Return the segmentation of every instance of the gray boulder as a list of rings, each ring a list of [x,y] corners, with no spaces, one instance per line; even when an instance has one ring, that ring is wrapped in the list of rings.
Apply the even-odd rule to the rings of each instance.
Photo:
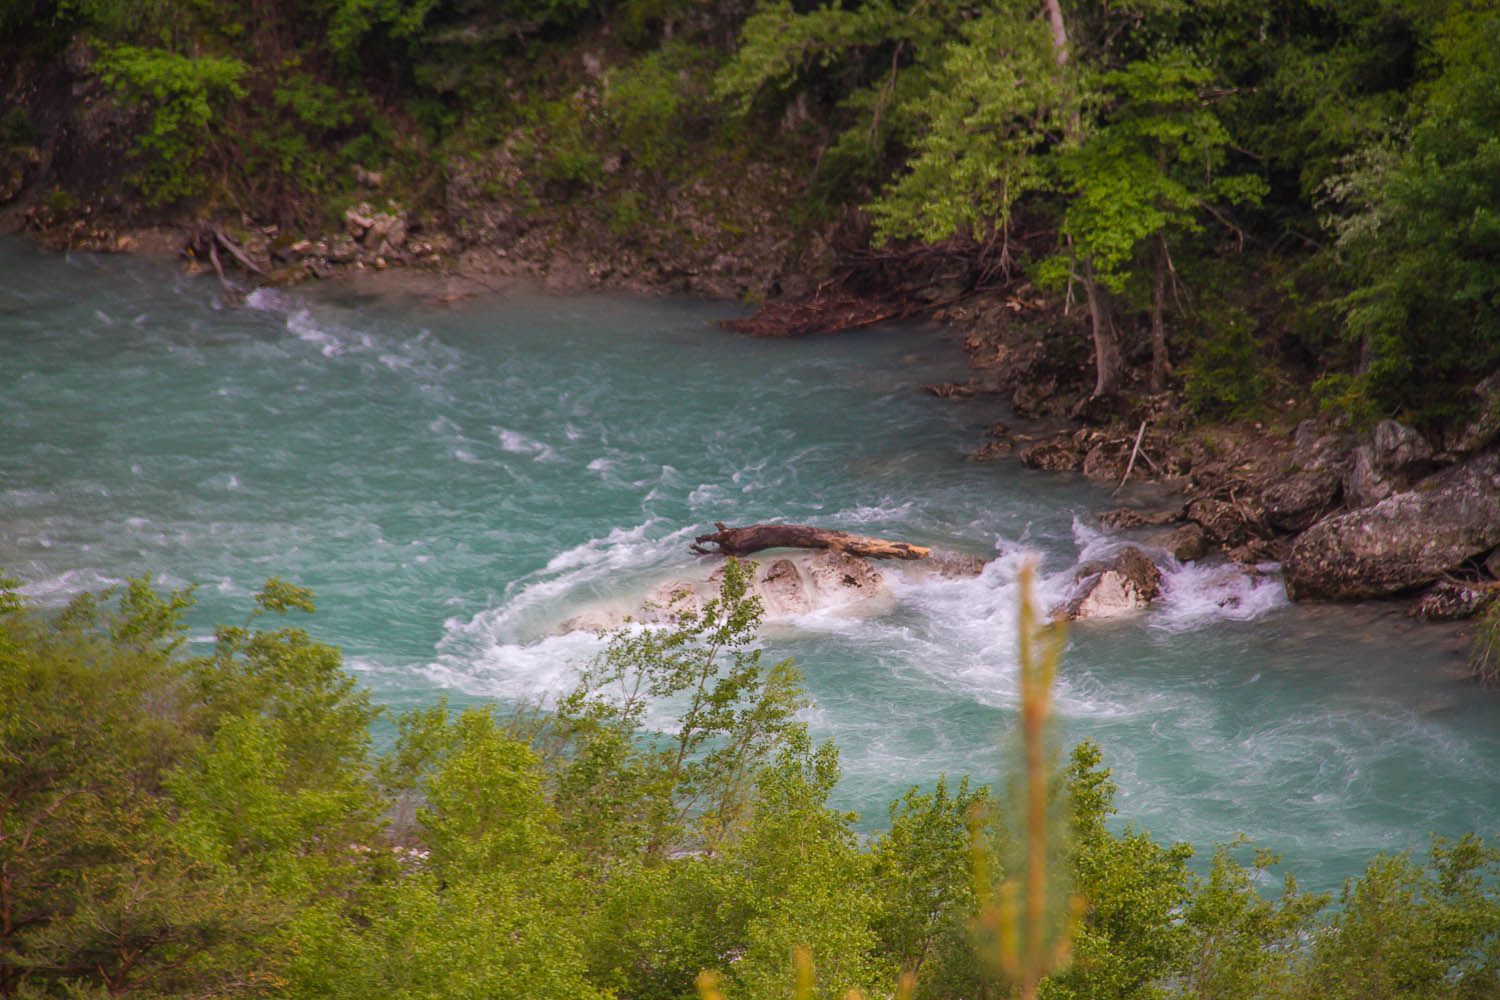
[[[1450,435],[1445,443],[1448,451],[1460,455],[1472,454],[1481,450],[1500,439],[1500,372],[1496,372],[1477,384],[1474,389],[1476,414],[1470,422]]]
[[[1387,419],[1378,423],[1372,434],[1372,453],[1376,467],[1382,471],[1400,476],[1420,475],[1430,471],[1435,451],[1419,432],[1396,421]]]
[[[1422,480],[1412,489],[1394,494],[1376,504],[1320,521],[1299,536],[1284,564],[1287,593],[1294,599],[1355,599],[1385,596],[1430,583],[1445,571],[1500,544],[1500,453],[1491,453]]]
[[[1343,481],[1343,493],[1351,508],[1362,508],[1372,506],[1397,492],[1397,484],[1391,481],[1383,472],[1376,461],[1373,446],[1363,445],[1353,450]]]
[[[1293,474],[1269,487],[1263,495],[1266,522],[1278,530],[1293,532],[1304,530],[1314,522],[1320,514],[1332,507],[1338,497],[1341,485],[1339,476],[1330,468],[1320,467]]]

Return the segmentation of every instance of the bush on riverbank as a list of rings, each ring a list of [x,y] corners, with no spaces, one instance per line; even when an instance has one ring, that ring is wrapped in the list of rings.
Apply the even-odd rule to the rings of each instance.
[[[839,777],[837,749],[813,743],[793,714],[803,698],[790,666],[763,664],[751,643],[760,614],[729,572],[719,601],[674,626],[620,635],[556,712],[533,717],[439,706],[401,716],[393,748],[373,754],[369,726],[381,713],[341,668],[338,653],[282,617],[313,608],[307,591],[271,580],[244,626],[219,628],[210,653],[189,656],[180,619],[188,594],[157,595],[145,581],[44,614],[7,588],[0,597],[0,996],[482,996],[684,998],[702,968],[720,969],[725,994],[737,999],[791,995],[793,946],[811,947],[819,996],[888,995],[902,970],[915,970],[917,997],[1005,996],[991,969],[974,958],[974,917],[1003,871],[1007,833],[981,845],[990,875],[975,883],[970,818],[979,809],[1009,812],[987,788],[945,780],[893,803],[888,830],[865,841],[827,800]],[[1188,869],[1189,849],[1107,826],[1115,791],[1096,747],[1075,747],[1063,777],[1069,834],[1060,852],[1069,884],[1087,899],[1067,967],[1041,983],[1044,997],[1248,997],[1479,998],[1500,989],[1500,861],[1476,838],[1436,843],[1428,859],[1380,856],[1331,911],[1288,879],[1277,894],[1266,891],[1271,858],[1237,863],[1238,848],[1219,849],[1205,878]],[[645,712],[662,697],[680,709],[676,733],[643,736]]]

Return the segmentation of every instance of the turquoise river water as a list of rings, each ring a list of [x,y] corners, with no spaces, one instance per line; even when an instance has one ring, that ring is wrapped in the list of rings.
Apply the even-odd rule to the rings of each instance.
[[[503,294],[443,306],[341,286],[254,293],[243,307],[225,308],[216,284],[156,261],[44,256],[16,242],[0,242],[0,564],[44,604],[148,571],[163,585],[198,585],[191,623],[200,641],[216,621],[240,622],[259,583],[275,574],[317,590],[316,636],[343,647],[348,665],[385,705],[542,697],[565,688],[599,640],[556,627],[583,608],[628,602],[695,563],[687,542],[714,521],[801,520],[999,556],[978,579],[940,580],[897,572],[892,606],[862,617],[820,612],[767,629],[769,651],[797,658],[817,705],[806,716],[815,733],[840,744],[845,770],[839,801],[878,829],[890,798],[941,773],[995,776],[1014,707],[1015,572],[1024,551],[1040,557],[1045,595],[1059,598],[1077,562],[1119,543],[1088,525],[1107,493],[1069,477],[965,460],[996,411],[921,394],[918,383],[963,375],[952,336],[920,325],[799,341],[756,341],[719,332],[711,323],[729,307],[688,301]],[[1289,607],[1278,580],[1211,566],[1171,566],[1161,606],[1129,621],[1075,627],[1058,692],[1066,737],[1097,739],[1120,785],[1120,816],[1159,837],[1206,846],[1247,833],[1313,888],[1334,888],[1379,850],[1425,849],[1432,834],[1500,833],[1500,698],[1463,680],[1457,632],[1407,623],[1389,609]]]

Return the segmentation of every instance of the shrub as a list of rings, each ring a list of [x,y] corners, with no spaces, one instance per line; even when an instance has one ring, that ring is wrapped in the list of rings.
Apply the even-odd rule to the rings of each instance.
[[[135,152],[144,163],[134,180],[149,203],[160,205],[202,192],[205,186],[200,169],[213,141],[209,127],[226,101],[244,98],[247,92],[240,82],[250,69],[239,59],[209,56],[194,58],[163,49],[121,45],[108,49],[97,65],[104,83],[127,101],[138,102],[151,109],[149,124],[137,141]]]

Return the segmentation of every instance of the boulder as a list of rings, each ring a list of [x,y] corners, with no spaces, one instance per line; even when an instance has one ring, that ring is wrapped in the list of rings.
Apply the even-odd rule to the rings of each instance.
[[[1183,510],[1180,506],[1173,509],[1146,511],[1122,507],[1105,511],[1099,514],[1100,524],[1112,529],[1121,530],[1145,527],[1162,527],[1182,520]]]
[[[1320,521],[1299,536],[1284,565],[1288,594],[1294,599],[1355,599],[1385,596],[1433,582],[1440,574],[1500,545],[1500,453],[1491,453],[1422,480],[1412,490],[1396,493],[1375,504]]]
[[[1085,564],[1079,567],[1075,578],[1080,586],[1058,615],[1069,620],[1087,620],[1119,617],[1147,606],[1161,591],[1161,572],[1140,549],[1131,546],[1123,549],[1111,560]]]
[[[1201,525],[1191,522],[1181,526],[1171,535],[1166,544],[1168,551],[1181,562],[1197,561],[1207,555],[1211,547],[1208,537]]]
[[[884,576],[868,560],[843,551],[830,549],[822,551],[806,563],[808,583],[813,591],[829,599],[828,603],[846,603],[878,596],[884,589]]]
[[[1260,538],[1252,538],[1242,544],[1228,549],[1226,554],[1231,561],[1250,570],[1264,564],[1279,563],[1285,556],[1285,544],[1283,540]]]
[[[1380,502],[1398,490],[1396,484],[1390,481],[1377,464],[1373,448],[1367,444],[1353,450],[1343,481],[1343,494],[1351,508],[1364,508]]]
[[[1434,450],[1422,435],[1413,429],[1396,421],[1387,419],[1379,422],[1373,430],[1371,448],[1375,466],[1382,472],[1402,477],[1419,476],[1431,471]]]
[[[638,618],[643,621],[660,622],[672,620],[684,613],[696,614],[702,607],[702,600],[692,582],[680,579],[667,581],[653,588],[646,596]]]
[[[1449,435],[1445,442],[1448,451],[1458,455],[1466,455],[1478,452],[1500,439],[1500,372],[1496,372],[1477,384],[1474,389],[1475,416],[1465,425]]]
[[[1310,526],[1320,514],[1332,507],[1338,497],[1341,485],[1340,478],[1329,468],[1321,467],[1295,473],[1270,486],[1263,494],[1266,522],[1280,531],[1298,532]]]
[[[790,559],[782,558],[769,563],[756,583],[755,590],[760,598],[767,615],[772,618],[805,613],[812,609],[806,587],[796,566]]]
[[[1076,469],[1082,461],[1082,456],[1071,436],[1064,435],[1036,443],[1022,449],[1019,454],[1022,463],[1030,467],[1046,471],[1070,471]]]
[[[970,457],[975,461],[993,461],[1009,456],[1014,449],[1013,443],[1004,439],[991,439],[986,441]]]
[[[973,554],[940,549],[933,549],[925,560],[921,561],[918,565],[939,576],[953,578],[975,577],[981,575],[988,561]]]
[[[1240,545],[1261,531],[1256,510],[1245,505],[1211,497],[1201,497],[1190,501],[1186,509],[1186,519],[1200,525],[1212,542],[1227,548]]]
[[[1127,467],[1132,449],[1132,441],[1115,441],[1106,439],[1099,441],[1089,448],[1083,459],[1082,470],[1085,476],[1091,480],[1109,482],[1117,482],[1121,480]],[[1136,468],[1144,473],[1144,462]]]

